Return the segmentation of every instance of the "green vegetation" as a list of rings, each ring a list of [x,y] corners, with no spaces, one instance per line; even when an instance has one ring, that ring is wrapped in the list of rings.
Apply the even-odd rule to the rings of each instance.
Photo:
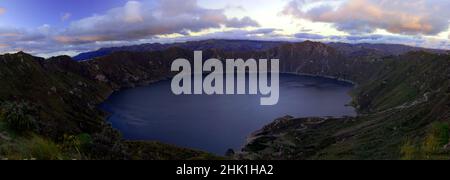
[[[359,84],[352,94],[354,99],[353,103],[359,112],[358,117],[328,118],[286,118],[268,125],[254,136],[253,140],[244,148],[242,153],[234,153],[234,158],[245,159],[449,159],[448,148],[444,148],[448,143],[450,116],[450,55],[416,52],[387,57],[358,55],[349,57],[324,44],[311,42],[287,44],[262,52],[229,52],[218,50],[207,50],[204,58],[215,57],[231,57],[277,59],[282,60],[280,66],[282,72],[294,72],[337,77],[354,81]],[[23,53],[0,55],[0,159],[217,159],[217,157],[204,152],[182,148],[155,142],[134,142],[124,141],[119,133],[105,122],[106,114],[95,107],[101,103],[115,90],[153,82],[170,77],[170,62],[180,57],[192,59],[192,51],[180,48],[170,48],[164,51],[144,52],[119,52],[87,62],[75,62],[69,57],[63,56],[46,59],[39,58]]]
[[[0,147],[1,158],[4,159],[16,160],[33,159],[47,159],[51,160],[62,159],[61,153],[57,146],[52,142],[36,136],[31,137],[14,139],[16,140],[8,142],[3,142]]]
[[[450,131],[448,123],[441,123],[437,122],[433,123],[429,131],[424,139],[418,143],[414,143],[411,141],[407,141],[402,147],[401,152],[404,160],[422,159],[427,160],[450,160],[450,153],[448,149],[445,149],[445,146],[449,143],[450,137],[449,138]]]
[[[401,147],[402,160],[411,160],[420,159],[420,150],[418,146],[410,140],[406,140],[408,141]]]
[[[157,69],[163,69],[158,67],[150,67],[148,60],[140,55],[133,57],[141,61],[125,57],[115,60],[99,61],[98,64],[81,63],[73,61],[70,57],[64,56],[47,59],[38,58],[21,52],[20,53],[0,55],[0,159],[32,159],[55,160],[88,159],[144,159],[144,157],[151,159],[173,159],[177,156],[187,158],[213,158],[205,153],[197,154],[192,150],[184,155],[185,150],[172,146],[161,144],[157,147],[165,147],[164,151],[171,152],[163,156],[156,156],[152,158],[153,154],[146,154],[146,152],[134,153],[136,149],[129,149],[118,132],[105,123],[106,114],[95,107],[104,100],[117,88],[131,86],[130,77],[148,77],[140,79],[133,78],[134,83],[150,81],[161,78]],[[100,74],[105,74],[112,80],[106,83],[95,78]],[[143,143],[140,147],[151,150]],[[135,72],[135,75],[130,75],[129,72]],[[122,73],[118,69],[125,70]]]
[[[449,125],[445,123],[433,123],[430,131],[428,135],[426,136],[425,141],[423,145],[424,152],[427,153],[427,156],[440,151],[444,146],[448,144],[449,140]]]
[[[16,133],[20,133],[33,132],[38,130],[38,125],[36,120],[33,115],[33,110],[28,103],[22,103],[24,102],[18,103],[7,102],[1,105],[0,121],[1,121],[5,122],[9,129],[10,129],[16,132]]]
[[[64,135],[63,140],[61,146],[62,150],[66,152],[70,152],[72,154],[76,154],[76,156],[80,159],[84,156],[83,152],[86,152],[90,145],[92,145],[92,140],[90,135],[84,133],[76,136],[74,135]]]
[[[131,159],[136,160],[222,160],[225,158],[218,157],[209,153],[204,152],[190,149],[182,148],[178,147],[157,142],[133,142],[127,141],[129,142],[125,142],[127,146],[131,153]]]
[[[272,123],[260,133],[246,146],[241,154],[235,157],[245,159],[450,159],[449,148],[444,148],[448,143],[450,116],[450,97],[449,93],[450,81],[450,55],[439,55],[421,52],[414,52],[396,57],[390,57],[382,61],[384,64],[374,76],[366,76],[366,80],[357,80],[360,86],[353,92],[354,98],[354,104],[360,113],[357,117],[335,118],[325,120],[320,123],[311,125],[307,123],[311,118],[292,119],[288,121]]]

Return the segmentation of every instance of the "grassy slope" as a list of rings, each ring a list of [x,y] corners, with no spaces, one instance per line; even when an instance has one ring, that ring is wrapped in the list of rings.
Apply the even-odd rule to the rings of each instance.
[[[446,124],[450,123],[449,114],[449,83],[450,57],[446,55],[439,56],[426,53],[417,52],[390,59],[385,60],[384,68],[375,78],[371,78],[362,83],[355,92],[356,100],[361,114],[355,118],[341,118],[328,120],[312,125],[304,125],[309,119],[296,119],[286,120],[277,126],[265,129],[262,133],[255,135],[259,137],[247,145],[241,158],[247,159],[402,159],[405,155],[401,152],[406,143],[411,143],[416,148],[426,144],[427,138],[432,130],[433,124],[440,123]],[[443,145],[439,143],[437,151],[431,156],[415,156],[419,159],[433,158],[442,159],[450,159],[448,154],[442,153]],[[418,148],[419,153],[424,153]]]
[[[159,77],[158,71],[152,71],[156,68],[149,65],[147,60],[135,61],[131,58],[124,58],[130,60],[119,63],[109,63],[100,61],[93,65],[74,62],[68,57],[59,57],[46,60],[23,53],[0,55],[0,96],[0,104],[25,102],[33,110],[33,114],[29,114],[37,120],[38,128],[30,132],[14,132],[5,124],[5,120],[0,117],[0,159],[105,159],[174,159],[179,157],[190,158],[209,158],[214,157],[207,153],[175,147],[158,143],[148,143],[138,142],[132,143],[123,141],[119,134],[105,123],[105,114],[95,107],[113,92],[113,88],[130,85],[129,79],[133,77],[143,77],[148,76],[146,80],[152,80],[152,77]],[[86,147],[81,148],[76,137],[86,132],[91,140]],[[110,82],[102,82],[95,79],[95,75],[109,73]],[[164,149],[168,152],[162,156],[148,150],[148,155],[143,149]],[[114,80],[112,73],[122,74]],[[145,70],[138,71],[132,68],[138,66]],[[116,69],[121,69],[130,73],[120,72]],[[144,59],[139,54],[136,58]],[[130,144],[135,145],[129,149]],[[129,56],[126,52],[123,56]],[[128,66],[128,70],[123,69]]]
[[[316,119],[311,123],[302,119],[282,122],[280,127],[270,125],[255,141],[248,146],[242,158],[268,159],[396,159],[402,156],[401,151],[405,144],[421,145],[427,138],[433,122],[448,122],[449,57],[422,53],[412,53],[398,57],[381,59],[377,57],[362,57],[358,59],[346,59],[330,48],[320,43],[306,42],[306,43],[286,45],[263,52],[254,52],[226,53],[216,50],[204,51],[204,57],[255,57],[278,58],[282,60],[282,72],[303,72],[320,75],[329,75],[352,80],[360,84],[359,88],[353,92],[361,116],[354,118],[334,119],[322,122]],[[118,133],[105,124],[103,113],[94,107],[102,101],[115,89],[133,86],[166,78],[169,74],[168,69],[171,60],[182,57],[192,58],[192,52],[177,48],[172,48],[167,50],[148,53],[135,53],[119,52],[112,55],[87,62],[77,63],[66,57],[59,57],[48,60],[39,59],[22,53],[0,56],[0,102],[18,102],[25,101],[36,107],[37,114],[33,114],[39,122],[40,128],[38,132],[17,136],[5,129],[1,132],[10,140],[1,139],[0,157],[15,157],[30,158],[26,147],[28,140],[35,140],[54,149],[54,143],[63,158],[92,159],[169,159],[212,158],[210,154],[157,143],[131,142],[124,142]],[[73,149],[61,148],[66,142],[65,136],[76,136],[87,132],[92,139],[91,145],[80,154],[74,153]]]
[[[45,62],[41,59],[22,53],[0,56],[0,94],[0,99],[2,102],[9,101],[13,101],[17,102],[24,101],[29,103],[37,109],[37,118],[40,123],[42,133],[52,137],[60,136],[65,133],[95,132],[99,130],[103,122],[103,117],[101,113],[94,108],[88,108],[94,106],[103,100],[110,91],[106,86],[99,85],[93,81],[82,77],[72,72],[52,66],[53,62]]]

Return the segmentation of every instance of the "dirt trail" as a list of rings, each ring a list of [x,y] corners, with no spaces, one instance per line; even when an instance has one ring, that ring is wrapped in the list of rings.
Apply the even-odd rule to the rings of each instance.
[[[431,94],[437,93],[441,91],[441,89],[438,89],[438,90],[430,92],[425,93],[422,98],[417,99],[414,101],[405,103],[399,106],[398,106],[381,111],[372,113],[369,115],[380,114],[381,114],[395,110],[398,110],[407,109],[420,104],[425,103],[429,101],[429,98]],[[367,116],[370,114],[362,114],[359,116]]]

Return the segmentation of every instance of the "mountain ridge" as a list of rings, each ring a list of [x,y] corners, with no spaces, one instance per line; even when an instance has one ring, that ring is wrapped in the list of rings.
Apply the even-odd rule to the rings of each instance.
[[[135,45],[127,46],[116,47],[102,48],[96,51],[82,53],[73,57],[74,60],[80,61],[92,59],[99,57],[108,55],[112,53],[122,51],[135,52],[158,51],[165,50],[172,47],[178,47],[186,49],[195,50],[219,49],[227,51],[241,51],[260,50],[264,50],[275,47],[285,42],[269,41],[264,41],[242,40],[229,40],[213,39],[209,39],[211,40],[193,41],[184,42],[163,44],[159,43],[151,43]]]
[[[358,118],[336,118],[329,121],[288,118],[268,125],[250,142],[236,158],[249,159],[333,159],[339,157],[343,159],[401,159],[401,145],[411,138],[413,144],[420,145],[431,124],[437,122],[449,122],[448,108],[449,78],[449,55],[418,51],[400,55],[382,56],[351,56],[323,43],[307,41],[299,43],[288,43],[261,51],[229,51],[218,49],[208,49],[203,52],[205,59],[215,57],[228,58],[280,58],[280,71],[286,73],[307,74],[351,80],[358,83],[358,88],[353,91],[354,105],[359,111]],[[185,159],[198,157],[215,158],[202,152],[181,150],[174,147],[151,143],[126,142],[105,121],[106,115],[95,107],[113,92],[125,88],[131,88],[169,78],[174,74],[170,71],[171,62],[178,58],[194,59],[192,50],[179,47],[171,47],[167,49],[144,52],[130,52],[120,51],[88,61],[77,62],[67,56],[61,56],[45,59],[32,56],[22,52],[15,54],[0,55],[0,81],[3,88],[0,92],[0,102],[19,103],[25,101],[38,108],[30,115],[39,121],[40,129],[35,133],[59,143],[64,143],[64,136],[87,133],[94,139],[82,158],[105,159],[175,159],[181,157]],[[145,153],[152,149],[160,149],[161,145],[173,153],[163,157],[158,157],[158,152]],[[284,152],[279,152],[276,147],[285,147],[286,138],[290,139],[303,138],[309,141],[288,141],[294,148],[286,147]],[[296,131],[296,127],[306,126],[313,126],[305,131]],[[390,131],[403,127],[402,131]],[[0,148],[0,157],[3,152]]]
[[[192,51],[197,50],[218,49],[226,51],[264,51],[285,44],[294,44],[299,42],[269,41],[245,40],[235,40],[213,39],[208,40],[183,42],[162,44],[160,43],[151,43],[127,46],[102,48],[95,51],[81,53],[73,57],[74,60],[81,61],[88,60],[108,55],[115,52],[122,51],[136,52],[155,51],[159,51],[167,49],[171,47],[179,47],[192,50]],[[362,43],[358,44],[342,43],[335,43],[331,42],[329,43],[324,43],[340,51],[349,55],[358,56],[368,55],[370,54],[379,56],[398,55],[411,51],[427,51],[437,53],[447,53],[448,50],[431,49],[397,44],[376,44]]]

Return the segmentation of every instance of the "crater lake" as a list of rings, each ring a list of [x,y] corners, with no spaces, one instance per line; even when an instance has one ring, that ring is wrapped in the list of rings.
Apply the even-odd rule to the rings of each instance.
[[[162,81],[145,86],[122,90],[114,93],[99,107],[110,114],[108,120],[114,128],[120,130],[126,140],[152,140],[184,147],[202,150],[220,155],[224,155],[227,150],[231,148],[237,151],[244,145],[248,136],[278,118],[288,115],[296,117],[322,117],[331,116],[336,117],[357,115],[354,108],[348,105],[352,99],[349,93],[354,86],[350,83],[327,78],[284,74],[280,74],[280,96],[278,104],[271,106],[260,106],[260,95],[174,95],[171,90],[171,80]]]

